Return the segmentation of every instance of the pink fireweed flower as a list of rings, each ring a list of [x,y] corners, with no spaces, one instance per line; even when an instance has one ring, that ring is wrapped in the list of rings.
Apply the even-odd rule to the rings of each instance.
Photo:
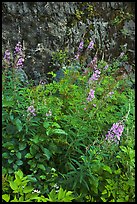
[[[94,71],[95,70],[97,69],[97,55],[95,55],[93,59],[94,60],[91,60],[89,64],[88,63],[87,67],[91,67]]]
[[[90,77],[88,82],[89,82],[90,85],[91,81],[97,81],[99,79],[100,75],[101,72],[99,72],[101,71],[96,69],[93,73],[94,74]]]
[[[83,50],[84,43],[85,42],[81,41],[78,48],[77,54],[75,55],[75,59],[78,60],[80,56],[82,50]]]
[[[22,52],[22,46],[20,42],[18,42],[15,47],[14,55],[15,54],[21,54]]]
[[[93,49],[94,45],[94,43],[95,42],[91,41],[88,46],[87,49]]]
[[[18,42],[15,47],[14,54],[16,58],[17,56],[16,68],[23,67],[24,59],[23,51],[22,50],[22,46],[20,42]]]
[[[93,98],[95,98],[94,93],[95,91],[92,89],[90,89],[90,91],[88,95],[87,100],[88,102],[92,101]]]
[[[113,125],[106,135],[106,140],[110,141],[114,142],[113,141],[117,143],[119,143],[121,135],[122,135],[124,129],[124,125],[120,122],[116,123],[113,124]]]
[[[35,110],[34,106],[29,106],[27,110],[27,112],[34,116],[36,116]]]
[[[23,66],[24,58],[22,57],[20,57],[17,62],[16,65],[18,67],[22,67]]]
[[[85,42],[81,41],[78,48],[79,51],[83,49],[84,43]]]

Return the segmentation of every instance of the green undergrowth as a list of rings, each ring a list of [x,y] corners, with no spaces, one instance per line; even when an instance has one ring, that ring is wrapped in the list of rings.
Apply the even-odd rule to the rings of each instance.
[[[129,84],[129,78],[118,74],[119,63],[115,60],[109,64],[108,69],[103,68],[108,63],[99,59],[97,65],[101,72],[99,79],[94,81],[88,81],[93,73],[93,69],[89,69],[87,74],[81,71],[84,65],[74,61],[68,66],[62,68],[64,76],[60,81],[55,81],[53,76],[52,83],[35,86],[29,84],[23,87],[10,69],[4,69],[3,73],[2,94],[2,171],[3,175],[2,194],[2,199],[7,202],[42,202],[46,201],[53,202],[131,202],[135,201],[135,144],[134,140],[135,128],[134,103],[134,91]],[[113,142],[106,140],[106,134],[113,124],[119,121],[122,121],[124,128],[123,132],[118,143]],[[91,89],[95,91],[92,100],[86,100]],[[54,72],[49,73],[55,77]]]

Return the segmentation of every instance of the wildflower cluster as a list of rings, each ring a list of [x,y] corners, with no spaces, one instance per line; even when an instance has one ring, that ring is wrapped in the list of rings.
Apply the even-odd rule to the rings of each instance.
[[[124,125],[120,122],[116,123],[113,124],[113,125],[106,135],[106,140],[110,141],[114,142],[113,141],[117,143],[120,141],[120,137],[122,134],[124,129]]]
[[[32,114],[32,116],[36,116],[35,110],[34,106],[29,106],[27,110],[28,113]]]
[[[17,61],[15,66],[18,68],[23,67],[24,59],[23,51],[22,50],[22,46],[20,42],[18,42],[15,47],[14,54],[16,58],[17,56]]]
[[[89,85],[91,81],[95,81],[99,79],[101,71],[100,73],[100,70],[96,70],[92,73],[94,74],[89,78]]]
[[[84,45],[84,41],[81,41],[79,45],[77,54],[75,56],[76,59],[79,59],[80,55],[83,50]],[[94,41],[93,43],[92,39],[87,48],[87,50],[89,50],[93,49],[94,45]]]
[[[14,53],[14,57],[13,61],[14,65],[16,68],[20,68],[23,67],[24,59],[24,55],[22,50],[22,46],[20,42],[18,42],[15,47]],[[4,54],[4,58],[3,58],[5,62],[5,63],[9,65],[12,57],[11,58],[11,54],[9,50],[7,49]]]
[[[94,70],[98,69],[97,68],[97,55],[95,55],[93,59],[92,61],[91,59],[91,61],[87,66],[93,69]]]
[[[88,95],[87,100],[88,102],[92,101],[93,98],[95,98],[94,93],[95,91],[92,89],[90,89],[90,91]]]

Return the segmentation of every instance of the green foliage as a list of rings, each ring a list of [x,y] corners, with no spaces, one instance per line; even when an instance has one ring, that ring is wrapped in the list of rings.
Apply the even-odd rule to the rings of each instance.
[[[57,66],[61,66],[65,65],[69,62],[68,55],[67,51],[59,50],[60,51],[53,52],[52,55],[53,65]]]
[[[88,82],[93,73],[93,69],[89,69],[87,75],[81,71],[85,65],[73,62],[68,66],[64,66],[64,77],[58,82],[53,80],[51,83],[34,87],[30,85],[21,88],[20,82],[16,80],[15,76],[12,71],[8,70],[3,72],[2,111],[2,128],[3,138],[2,142],[3,180],[3,200],[7,202],[36,201],[63,202],[67,201],[92,202],[114,202],[124,201],[125,202],[134,201],[135,162],[134,141],[135,118],[134,111],[134,90],[132,90],[128,82],[129,80],[128,76],[119,78],[118,71],[121,65],[122,61],[126,61],[126,57],[122,59],[114,59],[108,66],[108,70],[103,68],[108,64],[103,60],[98,60],[97,68],[101,70],[100,79]],[[119,144],[112,143],[105,140],[105,136],[112,125],[118,121],[124,122],[124,130]],[[90,89],[94,89],[95,93],[95,97],[89,102],[87,99]],[[35,108],[36,116],[32,115],[28,110],[31,105]],[[62,53],[57,57],[60,63],[64,63]],[[39,189],[41,196],[32,190]],[[55,185],[56,183],[60,188],[56,190]],[[15,179],[12,178],[15,173]]]
[[[8,180],[10,186],[9,187],[11,191],[10,192],[8,188],[8,194],[4,194],[2,195],[2,199],[7,202],[43,202],[47,201],[52,202],[70,202],[74,199],[73,192],[64,190],[60,187],[58,191],[58,192],[54,189],[48,194],[48,198],[46,198],[42,195],[39,195],[40,191],[36,190],[30,185],[30,181],[28,178],[28,176],[24,176],[22,171],[19,168],[19,170],[15,172],[15,177],[14,181],[13,179]]]

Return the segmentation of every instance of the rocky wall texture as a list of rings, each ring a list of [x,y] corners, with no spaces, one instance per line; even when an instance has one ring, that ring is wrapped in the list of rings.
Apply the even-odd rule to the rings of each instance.
[[[89,40],[93,38],[99,51],[100,56],[104,54],[105,58],[109,59],[114,56],[118,56],[120,52],[120,45],[128,44],[128,50],[131,61],[134,61],[135,26],[134,15],[135,11],[134,10],[135,5],[134,2],[66,2],[2,2],[2,37],[3,53],[6,48],[9,48],[12,52],[16,44],[19,40],[23,44],[23,48],[25,52],[25,64],[24,69],[29,77],[35,79],[39,79],[47,73],[47,72],[52,70],[51,61],[52,53],[58,50],[68,50],[71,57],[73,57],[82,38]]]

